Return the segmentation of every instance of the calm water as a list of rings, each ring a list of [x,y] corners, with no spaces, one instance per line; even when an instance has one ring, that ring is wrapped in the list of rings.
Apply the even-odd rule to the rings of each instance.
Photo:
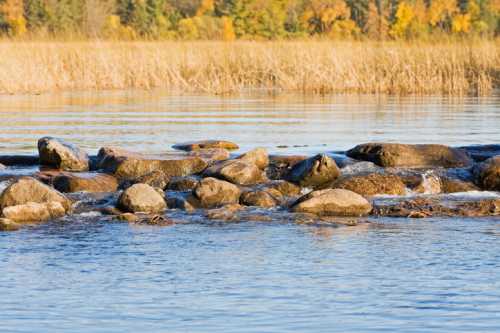
[[[310,226],[294,224],[277,218],[273,222],[217,223],[186,223],[166,228],[134,227],[119,223],[110,223],[101,218],[80,216],[12,233],[0,233],[0,332],[378,332],[500,332],[500,218],[464,219],[373,219],[371,224],[352,227]],[[102,145],[117,145],[142,151],[161,152],[178,142],[194,139],[223,138],[236,141],[245,149],[262,145],[275,152],[313,152],[346,149],[365,141],[435,142],[457,145],[477,143],[500,143],[500,97],[481,99],[407,98],[403,99],[341,96],[324,97],[256,96],[242,98],[174,97],[159,93],[112,93],[98,95],[72,94],[53,96],[0,96],[0,154],[35,152],[36,139],[47,134],[68,138],[94,152]]]

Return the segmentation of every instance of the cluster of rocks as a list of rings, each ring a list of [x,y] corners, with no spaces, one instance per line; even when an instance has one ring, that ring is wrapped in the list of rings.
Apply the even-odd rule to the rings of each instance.
[[[243,220],[243,216],[253,216],[255,220],[264,219],[248,213],[248,206],[311,219],[329,217],[396,216],[401,217],[456,216],[484,216],[500,214],[500,197],[494,193],[482,199],[442,200],[445,193],[480,191],[500,191],[500,156],[491,153],[491,144],[482,152],[479,146],[456,148],[440,145],[418,145],[379,143],[362,144],[342,154],[319,154],[315,156],[270,156],[264,148],[258,148],[240,155],[229,153],[239,148],[236,144],[226,141],[209,140],[175,145],[175,151],[159,155],[149,155],[112,147],[101,148],[96,156],[90,156],[77,146],[52,137],[44,137],[38,141],[39,157],[1,156],[0,161],[9,167],[36,163],[40,164],[40,171],[30,176],[12,176],[0,196],[0,230],[17,230],[24,224],[55,219],[82,209],[72,197],[73,193],[109,193],[103,205],[90,205],[87,210],[115,216],[117,220],[156,225],[171,225],[173,222],[166,213],[174,210],[218,220]]]

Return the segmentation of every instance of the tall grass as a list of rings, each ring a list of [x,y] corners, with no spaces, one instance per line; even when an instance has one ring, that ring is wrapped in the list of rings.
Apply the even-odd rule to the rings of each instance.
[[[143,89],[164,88],[177,92],[236,93],[251,89],[278,89],[290,91],[321,93],[337,92],[407,94],[441,94],[458,95],[473,94],[486,95],[500,86],[500,43],[496,40],[476,40],[472,41],[446,41],[441,43],[363,42],[294,41],[284,42],[102,42],[97,41],[75,42],[38,42],[6,41],[0,42],[0,93],[35,93],[66,90],[94,90],[139,88]]]

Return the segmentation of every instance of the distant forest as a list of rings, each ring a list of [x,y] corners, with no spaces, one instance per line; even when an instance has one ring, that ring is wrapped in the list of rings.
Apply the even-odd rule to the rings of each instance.
[[[500,32],[500,0],[287,0],[0,0],[0,34],[7,37],[19,38],[25,37],[81,37],[131,40],[136,39],[224,40],[245,39],[256,40],[322,38],[361,39],[421,39],[452,35],[461,36],[481,36],[496,37]]]

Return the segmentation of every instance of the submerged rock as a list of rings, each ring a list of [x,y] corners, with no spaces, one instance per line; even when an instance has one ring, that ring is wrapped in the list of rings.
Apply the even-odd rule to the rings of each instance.
[[[337,179],[332,186],[332,188],[337,188],[346,189],[365,196],[371,196],[384,194],[387,195],[404,195],[406,192],[406,186],[399,176],[390,174],[374,173],[367,173],[369,174],[353,175],[347,176]]]
[[[98,154],[98,161],[97,165],[99,169],[105,170],[105,172],[114,174],[116,177],[126,179],[135,179],[151,173],[155,171],[162,171],[167,177],[181,176],[185,176],[201,172],[207,167],[207,163],[201,157],[184,155],[179,153],[171,155],[159,156],[144,155],[117,148],[109,148],[105,147],[100,150]]]
[[[383,167],[435,167],[454,168],[471,166],[473,162],[466,152],[460,149],[450,147],[436,144],[420,144],[414,145],[408,144],[386,143],[369,143],[359,145],[348,151],[347,156],[357,159],[373,162]]]
[[[126,212],[137,213],[135,212],[154,213],[159,213],[164,211],[167,207],[164,198],[152,187],[146,184],[134,184],[122,193],[118,200],[118,208]]]
[[[227,160],[229,161],[220,162],[206,169],[203,174],[207,177],[212,177],[222,179],[238,185],[251,185],[260,183],[266,181],[265,173],[255,164],[240,160]]]
[[[61,217],[65,215],[66,211],[60,202],[37,203],[33,202],[29,202],[24,204],[6,207],[1,211],[4,217],[15,222],[34,222],[45,221]]]
[[[460,149],[465,150],[475,161],[480,162],[484,161],[490,158],[495,156],[500,155],[500,144],[491,144],[487,145],[477,145],[460,147]]]
[[[38,147],[40,163],[46,165],[67,171],[89,171],[89,158],[86,152],[74,145],[66,142],[62,140],[50,137],[43,137],[38,142]]]
[[[340,175],[339,169],[333,159],[324,154],[320,154],[302,161],[294,165],[292,169],[288,173],[285,178],[289,181],[304,187],[317,188],[330,183],[337,179]]]
[[[364,197],[354,192],[343,189],[326,189],[324,190],[314,191],[300,198],[292,207],[292,211],[302,213],[310,213],[320,215],[343,216],[364,216],[370,213],[372,206]]]
[[[177,192],[171,193],[170,191],[167,195],[167,204],[169,208],[174,209],[179,209],[188,212],[192,212],[201,207],[201,203],[199,199],[195,197],[192,193],[183,193]]]
[[[485,190],[500,191],[500,156],[496,156],[489,159],[475,166],[473,170],[474,182],[480,187]]]
[[[0,231],[16,231],[22,228],[22,225],[6,218],[0,218]]]
[[[242,205],[236,204],[229,204],[227,205],[223,205],[225,206],[219,208],[211,209],[205,212],[205,215],[208,219],[215,220],[229,221],[238,219],[236,213],[243,209]]]
[[[22,177],[7,187],[0,196],[0,207],[2,210],[7,207],[26,204],[30,202],[39,203],[60,202],[67,212],[71,209],[72,202],[61,193],[54,189],[31,177]]]
[[[267,150],[264,148],[257,148],[252,150],[237,157],[236,159],[254,164],[259,168],[263,170],[268,167],[269,163],[269,158]]]
[[[222,206],[228,204],[238,203],[241,193],[240,189],[235,185],[226,181],[221,180],[211,177],[202,179],[193,192],[193,193],[197,199],[199,199],[202,207],[207,208],[213,208]]]
[[[55,177],[52,182],[54,187],[59,191],[69,193],[76,192],[113,192],[117,190],[118,186],[118,182],[116,178],[110,175],[99,173],[62,173]]]
[[[220,148],[226,149],[233,150],[239,149],[239,146],[233,142],[221,140],[203,140],[199,141],[195,141],[177,144],[172,147],[175,149],[189,151],[205,149]]]

